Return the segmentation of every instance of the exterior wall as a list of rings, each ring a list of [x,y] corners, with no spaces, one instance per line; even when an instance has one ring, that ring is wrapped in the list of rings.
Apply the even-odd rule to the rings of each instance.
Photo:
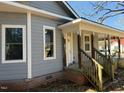
[[[32,73],[33,77],[35,77],[48,74],[51,73],[57,72],[62,70],[63,68],[63,58],[62,45],[63,47],[62,40],[62,33],[61,31],[57,29],[57,25],[61,23],[58,22],[47,18],[40,17],[35,15],[32,15]],[[44,60],[44,56],[43,43],[43,25],[49,26],[56,27],[56,59],[48,60]]]
[[[91,36],[92,34],[92,32],[86,31],[82,31],[81,38],[81,47],[84,51],[84,35],[87,34]],[[91,52],[86,52],[90,57],[92,54],[92,49]]]
[[[20,3],[30,6],[44,10],[57,14],[69,17],[71,17],[75,18],[73,14],[71,13],[70,12],[66,7],[65,8],[63,4],[59,2],[54,2],[56,1],[52,2],[54,1],[26,1],[28,2],[23,1],[19,1],[19,3]]]
[[[89,31],[82,31],[82,36],[81,36],[81,47],[84,50],[84,34],[87,34],[91,36],[92,35],[92,32],[89,32]],[[97,49],[98,49],[98,33],[94,33],[94,47]],[[92,53],[92,49],[91,49],[91,52],[87,52],[91,56]],[[92,45],[92,44],[91,44]],[[91,48],[92,48],[92,47]]]
[[[26,15],[24,14],[10,13],[8,13],[0,12],[0,80],[4,80],[17,79],[23,79],[27,77],[27,66],[26,62],[20,63],[4,63],[4,65],[1,61],[1,57],[2,51],[1,52],[2,46],[1,44],[2,42],[1,38],[2,40],[1,31],[2,33],[1,28],[1,24],[16,25],[26,25]]]

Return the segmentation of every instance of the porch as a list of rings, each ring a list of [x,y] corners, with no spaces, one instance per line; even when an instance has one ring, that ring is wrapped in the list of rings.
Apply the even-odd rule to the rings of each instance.
[[[64,63],[64,67],[67,69],[72,69],[78,71],[79,71],[97,88],[101,91],[103,90],[103,83],[106,82],[106,77],[108,81],[109,80],[114,80],[115,72],[115,71],[117,67],[116,65],[117,63],[123,55],[120,45],[120,39],[124,37],[124,32],[118,30],[113,28],[102,25],[95,23],[82,19],[77,19],[73,21],[60,26],[58,27],[62,30],[65,43],[64,45],[65,51],[64,49],[65,55]],[[111,46],[113,45],[111,44],[113,40],[117,42],[117,45],[116,50],[113,51]]]

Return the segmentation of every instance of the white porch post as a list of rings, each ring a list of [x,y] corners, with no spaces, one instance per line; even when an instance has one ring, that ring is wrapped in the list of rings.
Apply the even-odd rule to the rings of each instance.
[[[31,50],[32,52],[31,47],[31,12],[27,12],[27,57],[28,55],[27,60],[27,77],[28,79],[32,78],[32,62],[31,64],[32,60],[32,56],[31,53],[32,55]]]

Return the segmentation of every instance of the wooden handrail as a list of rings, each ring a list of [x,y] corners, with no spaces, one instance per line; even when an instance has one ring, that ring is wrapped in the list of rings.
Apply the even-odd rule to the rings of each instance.
[[[94,59],[102,65],[104,69],[103,69],[106,73],[107,74],[108,74],[113,81],[114,78],[114,70],[113,66],[114,68],[113,63],[110,56],[108,59],[104,54],[103,54],[99,51],[97,49],[93,48],[94,53],[95,57]]]
[[[98,87],[101,92],[103,88],[103,86],[102,73],[102,69],[103,69],[102,65],[99,64],[96,60],[92,58],[86,53],[82,50],[81,51],[81,61],[82,63],[83,71],[88,80],[91,81],[91,82],[97,89]]]
[[[102,70],[103,68],[103,66],[96,61],[96,60],[92,58],[93,62],[98,65]]]
[[[97,52],[100,56],[105,57],[107,57],[103,54],[99,52],[101,51],[99,51],[95,48],[92,49]]]
[[[93,61],[91,62],[93,62],[98,65],[99,65],[102,70],[103,68],[103,66],[96,61],[96,60],[91,57],[86,53],[82,50],[80,51],[83,52],[85,55],[86,56],[91,60]],[[103,56],[104,56],[104,55],[103,54]]]

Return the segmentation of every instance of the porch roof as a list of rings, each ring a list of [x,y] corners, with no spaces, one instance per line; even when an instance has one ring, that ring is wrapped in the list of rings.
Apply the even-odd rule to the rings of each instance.
[[[105,25],[99,24],[98,23],[83,19],[79,18],[81,19],[77,19],[67,23],[63,24],[59,26],[58,27],[64,31],[72,32],[81,33],[79,32],[84,30],[85,31],[95,32],[100,33],[107,34],[120,37],[124,37],[124,31],[116,29],[117,28],[113,28]]]

